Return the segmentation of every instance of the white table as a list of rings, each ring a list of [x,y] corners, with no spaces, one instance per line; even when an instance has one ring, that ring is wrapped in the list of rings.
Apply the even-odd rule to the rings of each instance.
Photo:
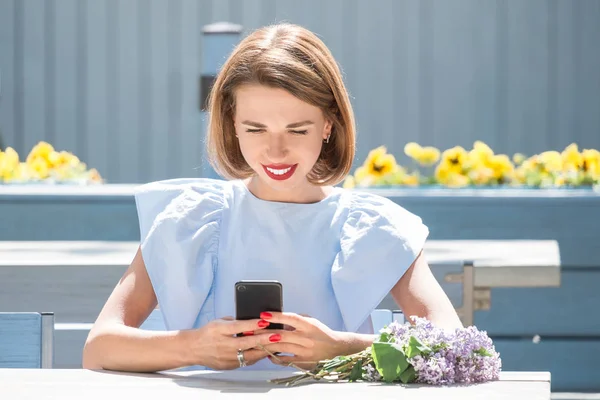
[[[293,387],[287,387],[266,382],[270,379],[289,375],[275,372],[257,371],[199,372],[174,372],[154,374],[138,374],[83,370],[0,369],[0,399],[59,399],[63,400],[78,399],[164,399],[168,396],[178,400],[192,399],[196,400],[205,399],[237,398],[252,399],[256,398],[315,399],[402,399],[406,400],[429,399],[483,399],[487,400],[520,398],[529,400],[550,399],[550,372],[502,372],[500,380],[477,385],[438,387],[419,385],[391,385],[376,383],[314,383]]]

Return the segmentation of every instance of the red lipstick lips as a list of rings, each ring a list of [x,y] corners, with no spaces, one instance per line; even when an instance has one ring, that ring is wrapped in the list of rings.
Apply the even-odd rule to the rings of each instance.
[[[294,173],[298,164],[291,165],[279,164],[277,165],[273,164],[271,165],[262,165],[267,175],[272,179],[282,181],[290,178]]]

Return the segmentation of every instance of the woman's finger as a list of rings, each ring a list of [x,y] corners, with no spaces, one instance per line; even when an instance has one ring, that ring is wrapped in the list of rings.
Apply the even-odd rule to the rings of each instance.
[[[282,339],[282,334],[278,333],[273,333],[266,330],[260,331],[262,332],[257,332],[253,335],[244,336],[240,337],[231,337],[229,347],[245,350],[250,349],[259,349],[264,346],[274,343],[280,342]],[[278,332],[285,332],[282,330],[278,330]]]
[[[295,313],[279,312],[262,312],[260,315],[261,319],[265,320],[272,323],[278,323],[292,327],[298,330],[302,330],[307,331],[313,328],[313,324],[309,321],[312,320],[308,318]]]
[[[269,326],[270,322],[259,319],[245,320],[228,320],[220,319],[222,320],[217,320],[219,324],[219,329],[222,334],[229,336],[247,332],[254,332],[262,330]]]
[[[300,356],[305,357],[309,355],[309,350],[305,347],[301,346],[297,344],[289,343],[276,343],[264,346],[265,350],[272,354],[277,353],[283,353],[292,354],[296,356]]]
[[[243,351],[244,359],[245,360],[247,365],[249,366],[254,364],[263,359],[268,357],[268,353],[267,355],[263,350],[259,350],[252,349]],[[237,352],[236,354],[236,360],[237,358]]]
[[[254,337],[260,337],[268,334],[269,339],[269,343],[290,343],[302,346],[310,349],[314,347],[314,343],[312,339],[309,338],[300,332],[295,331],[279,330],[270,330],[266,329],[259,332],[255,332]]]

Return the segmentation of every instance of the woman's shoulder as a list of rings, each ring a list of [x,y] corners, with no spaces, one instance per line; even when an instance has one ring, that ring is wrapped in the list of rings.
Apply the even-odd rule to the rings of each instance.
[[[209,305],[205,307],[213,281],[213,269],[218,260],[218,252],[223,210],[226,205],[231,182],[205,179],[174,179],[148,183],[140,186],[134,191],[140,230],[141,250],[145,265],[168,329],[174,330],[191,328],[197,320],[204,324],[214,316]]]
[[[209,199],[217,203],[225,203],[227,195],[231,193],[232,184],[230,181],[202,178],[182,178],[178,179],[173,179],[156,181],[140,185],[134,191],[135,199],[139,206],[139,202],[148,202],[157,204],[160,207],[164,207],[176,199],[183,199],[200,201],[201,200]]]
[[[423,223],[420,217],[389,199],[370,192],[353,189],[344,192],[346,215],[340,238],[340,253],[332,268],[332,284],[347,330],[356,331],[408,269],[422,250],[429,233],[427,226]],[[360,291],[361,295],[357,296],[356,291]]]
[[[142,238],[148,234],[154,225],[167,223],[176,224],[181,227],[190,226],[195,222],[219,221],[222,211],[226,206],[231,195],[231,182],[211,179],[200,178],[196,179],[174,179],[157,181],[144,184],[135,189],[134,194]]]
[[[420,217],[405,208],[399,204],[383,196],[371,192],[352,189],[350,190],[346,189],[344,195],[345,201],[341,202],[347,210],[348,222],[356,222],[361,221],[364,223],[369,222],[375,224],[399,224],[404,225],[408,223],[421,223],[422,221]]]
[[[187,190],[191,190],[200,193],[213,193],[222,194],[233,185],[231,181],[229,181],[205,178],[178,178],[176,179],[171,179],[155,181],[139,185],[135,188],[134,193],[136,195],[146,193],[152,193],[175,194]]]

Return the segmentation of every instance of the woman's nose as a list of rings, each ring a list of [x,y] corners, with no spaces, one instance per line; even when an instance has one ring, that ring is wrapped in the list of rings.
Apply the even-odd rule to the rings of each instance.
[[[287,155],[288,151],[287,150],[287,146],[284,138],[280,135],[273,135],[269,142],[268,152],[268,156],[270,160],[275,162],[279,161],[284,160]]]

